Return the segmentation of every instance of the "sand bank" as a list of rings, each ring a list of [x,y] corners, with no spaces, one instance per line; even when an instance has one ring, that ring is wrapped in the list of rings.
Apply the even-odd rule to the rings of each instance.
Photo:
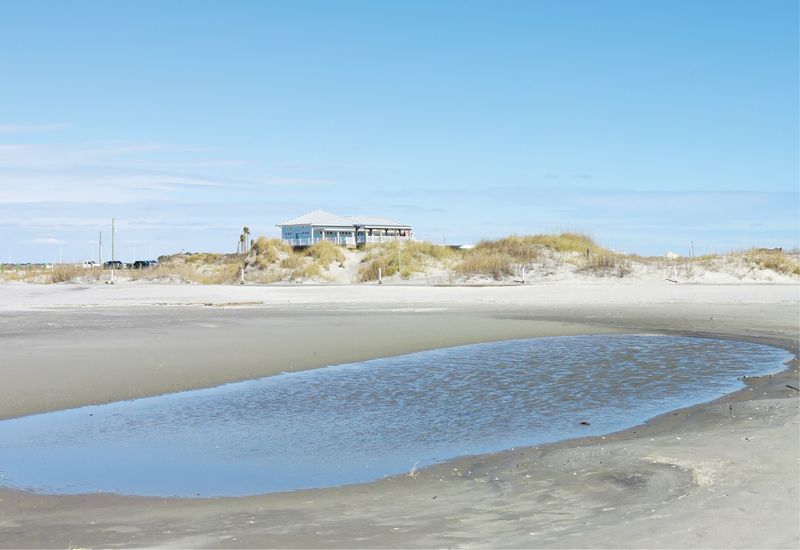
[[[716,402],[657,418],[648,425],[605,437],[458,460],[409,476],[349,487],[231,499],[185,500],[92,495],[59,497],[0,490],[0,545],[10,547],[126,546],[233,547],[295,546],[306,547],[578,546],[637,547],[796,547],[800,541],[798,405],[796,368],[775,379],[751,380],[751,388]],[[798,285],[629,285],[612,283],[494,288],[372,287],[211,287],[147,285],[91,286],[0,285],[0,418],[68,407],[212,385],[288,371],[464,343],[520,337],[603,332],[673,331],[754,339],[796,350],[798,329]]]

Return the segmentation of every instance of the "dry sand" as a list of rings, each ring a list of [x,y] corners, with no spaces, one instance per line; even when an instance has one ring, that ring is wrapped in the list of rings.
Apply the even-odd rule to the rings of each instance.
[[[242,498],[164,499],[104,495],[54,496],[0,489],[0,547],[136,546],[187,547],[728,547],[797,548],[800,544],[800,431],[797,393],[785,384],[800,387],[796,365],[779,376],[748,380],[749,388],[714,402],[669,414],[618,434],[453,461],[416,474],[347,487]],[[740,338],[779,345],[797,353],[800,285],[682,285],[603,281],[593,284],[468,288],[398,287],[217,287],[154,285],[0,285],[0,418],[199,387],[294,370],[464,343],[529,336],[615,332],[675,332]]]

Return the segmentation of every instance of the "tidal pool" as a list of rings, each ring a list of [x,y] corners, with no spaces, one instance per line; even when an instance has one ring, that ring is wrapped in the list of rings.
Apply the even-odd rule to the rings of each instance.
[[[735,341],[656,335],[600,335],[525,339],[454,347],[282,375],[207,389],[61,411],[0,421],[0,484],[41,492],[65,494],[96,492],[167,496],[214,496],[245,495],[365,482],[467,454],[478,454],[623,429],[670,410],[713,399],[743,386],[736,377],[778,372],[792,355],[778,348]]]

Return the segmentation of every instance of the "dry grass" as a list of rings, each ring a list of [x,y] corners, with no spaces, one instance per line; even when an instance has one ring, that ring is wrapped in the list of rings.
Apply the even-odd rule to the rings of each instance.
[[[586,260],[584,264],[578,271],[590,273],[599,276],[609,276],[624,277],[632,272],[632,260],[624,256],[610,252],[590,255]]]
[[[582,254],[602,253],[608,250],[600,246],[590,237],[584,234],[568,232],[557,234],[541,234],[528,237],[522,237],[528,244],[537,244],[558,252],[576,252]]]
[[[779,273],[796,276],[800,276],[800,262],[795,258],[788,256],[781,250],[760,249],[754,248],[743,253],[742,256],[746,263],[753,267],[771,270]]]
[[[291,254],[293,253],[291,246],[279,239],[275,238],[270,239],[260,235],[252,244],[252,250],[256,256],[256,263],[261,267],[277,262],[282,255]]]
[[[576,266],[579,271],[600,275],[614,274],[624,276],[630,273],[630,261],[624,261],[622,257],[600,246],[589,237],[578,233],[563,233],[551,235],[543,234],[527,236],[512,236],[492,241],[481,241],[471,250],[465,252],[462,259],[454,267],[454,271],[457,275],[490,277],[497,280],[514,276],[522,267],[529,268],[536,266],[545,271],[554,272],[564,265],[565,260]]]
[[[402,279],[408,279],[415,273],[425,272],[429,268],[447,263],[458,254],[448,247],[425,242],[399,242],[393,242],[372,247],[361,261],[358,272],[358,281],[364,282],[377,280],[379,269],[383,277],[390,277],[399,273]]]
[[[510,254],[497,250],[476,247],[476,248],[468,252],[460,262],[455,265],[453,269],[456,274],[466,276],[479,276],[490,277],[498,280],[507,277],[513,276],[516,272],[516,263],[514,259]]]
[[[72,281],[84,274],[86,270],[79,265],[65,264],[61,264],[59,265],[54,265],[51,273],[49,282],[54,283],[59,283]]]
[[[323,240],[303,250],[303,255],[310,257],[323,268],[327,268],[332,263],[337,263],[341,265],[346,259],[341,247],[328,241]]]
[[[204,284],[224,284],[237,282],[242,265],[240,256],[223,254],[194,254],[186,255],[163,256],[156,267],[142,270],[133,270],[126,272],[133,280],[177,280],[181,282]]]

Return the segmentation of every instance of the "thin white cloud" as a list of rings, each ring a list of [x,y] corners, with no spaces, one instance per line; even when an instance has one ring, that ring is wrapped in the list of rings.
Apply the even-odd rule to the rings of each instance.
[[[42,133],[62,130],[67,128],[71,125],[65,124],[0,124],[0,134],[19,134]]]
[[[54,238],[55,237],[47,237],[43,238],[36,238],[31,241],[35,244],[50,245],[57,245],[66,244],[66,241]]]
[[[331,180],[309,177],[285,177],[277,175],[257,178],[258,182],[234,176],[235,170],[246,163],[234,160],[206,158],[185,158],[185,152],[195,157],[200,149],[155,142],[102,142],[67,145],[55,144],[0,144],[0,204],[53,202],[94,204],[99,203],[119,204],[140,201],[166,200],[191,191],[224,187],[230,189],[263,186],[312,186],[333,184]]]

